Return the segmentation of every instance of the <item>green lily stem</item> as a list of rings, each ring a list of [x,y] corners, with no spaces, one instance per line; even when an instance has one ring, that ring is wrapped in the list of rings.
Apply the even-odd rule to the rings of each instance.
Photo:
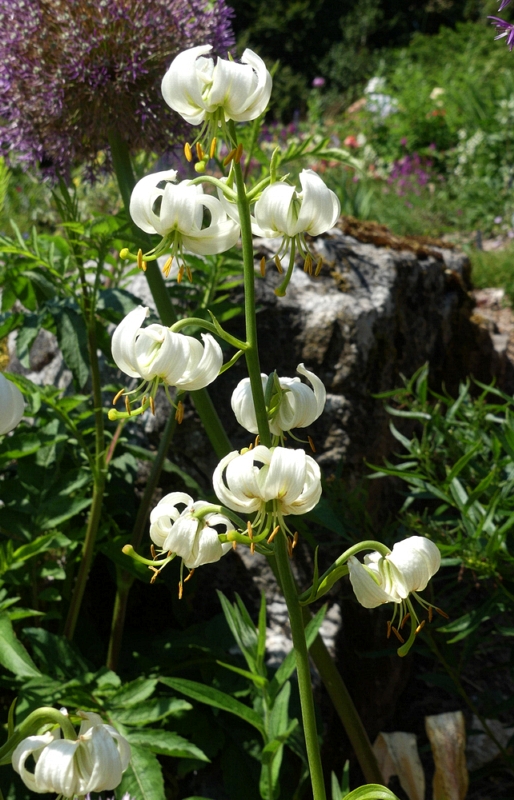
[[[255,300],[255,280],[254,257],[249,203],[246,198],[246,190],[240,164],[234,164],[234,172],[237,188],[239,217],[241,232],[244,279],[246,340],[247,348],[244,353],[248,370],[259,433],[260,443],[269,448],[272,444],[262,384],[258,345]],[[234,141],[236,141],[235,124],[230,120],[229,129]]]
[[[220,459],[233,449],[206,388],[189,393],[216,454]],[[131,194],[136,182],[127,143],[117,131],[112,131],[109,137],[109,142],[113,166],[123,201],[129,220],[131,220],[129,210]],[[177,322],[177,316],[161,272],[155,260],[147,263],[145,275],[162,324],[170,326]],[[135,238],[147,250],[152,247],[147,236],[131,223]]]
[[[161,475],[163,467],[177,424],[175,416],[170,414],[164,430],[138,510],[131,536],[131,543],[135,551],[140,547],[153,496]],[[117,587],[113,612],[106,664],[109,669],[116,671],[122,642],[129,593],[135,578],[127,571],[117,567]]]
[[[326,800],[326,795],[317,733],[315,711],[312,690],[308,651],[305,634],[302,610],[299,604],[294,578],[291,571],[287,547],[286,534],[281,530],[275,539],[275,555],[282,589],[287,605],[296,660],[298,682],[303,724],[313,795],[313,800]]]
[[[82,551],[79,569],[73,591],[63,632],[65,637],[72,641],[74,635],[82,601],[94,554],[94,550],[98,529],[100,522],[107,470],[106,463],[103,408],[102,409],[101,379],[97,353],[96,328],[93,305],[83,308],[87,315],[88,352],[90,365],[92,386],[92,394],[95,422],[95,452],[93,474],[93,496]],[[89,303],[87,295],[84,299],[85,303]]]

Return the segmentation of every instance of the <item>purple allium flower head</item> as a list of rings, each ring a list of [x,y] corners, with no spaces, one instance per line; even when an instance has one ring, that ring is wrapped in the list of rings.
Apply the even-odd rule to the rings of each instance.
[[[143,148],[161,153],[169,148],[173,136],[182,134],[184,122],[168,109],[161,96],[160,85],[163,75],[177,53],[198,44],[212,43],[217,54],[222,55],[235,43],[230,23],[233,12],[223,0],[60,0],[0,0],[0,26],[3,32],[0,42],[0,116],[5,123],[0,129],[0,146],[12,163],[39,164],[51,175],[66,174],[72,164],[85,163],[92,177],[109,167],[109,151],[101,167],[97,153],[107,148],[110,131],[115,131],[125,139],[132,153]]]
[[[498,12],[501,12],[504,8],[510,4],[511,0],[501,0],[501,2]]]
[[[495,38],[495,40],[500,38],[507,37],[507,44],[511,52],[514,47],[514,24],[505,21],[497,17],[493,16],[487,17],[492,20],[497,29],[501,31]]]
[[[324,86],[326,81],[323,77],[315,77],[312,82],[312,87],[315,88],[320,88]]]

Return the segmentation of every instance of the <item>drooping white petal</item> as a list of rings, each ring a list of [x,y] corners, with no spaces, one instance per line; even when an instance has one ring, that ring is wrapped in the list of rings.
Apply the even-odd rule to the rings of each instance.
[[[0,373],[0,435],[6,434],[17,426],[23,416],[25,404],[23,399],[23,395],[17,386]]]
[[[374,608],[385,603],[392,602],[397,602],[394,597],[387,593],[376,581],[369,570],[355,557],[351,556],[348,560],[349,576],[350,581],[358,602],[365,608]]]
[[[203,215],[201,201],[203,197],[203,188],[199,185],[191,185],[189,181],[183,181],[177,184],[168,183],[165,188],[159,213],[159,227],[158,232],[163,236],[172,230],[176,230],[184,234],[198,230],[201,225]]]
[[[296,233],[307,232],[314,237],[332,228],[340,215],[340,203],[334,192],[328,188],[322,179],[312,170],[307,169],[300,172],[300,180],[302,187],[300,210],[296,224]]]
[[[259,495],[259,487],[255,475],[250,469],[250,463],[244,465],[248,467],[243,483],[238,480],[238,474],[240,470],[240,461],[242,457],[238,451],[233,451],[223,458],[217,466],[213,475],[213,488],[216,495],[222,504],[237,512],[250,513],[259,509],[261,505],[261,499]],[[237,466],[232,466],[237,458]],[[248,493],[244,494],[246,489]]]
[[[135,344],[138,333],[144,320],[149,314],[148,307],[138,306],[125,317],[115,330],[113,334],[111,346],[113,358],[120,370],[131,377],[140,377],[140,372],[138,371],[135,350]]]
[[[305,480],[305,463],[306,455],[304,451],[275,447],[272,451],[272,456],[263,491],[263,500],[267,501],[277,499],[286,503],[291,502],[297,498],[302,492]]]
[[[221,348],[214,338],[209,334],[202,334],[203,345],[196,339],[189,337],[189,357],[186,370],[183,373],[182,377],[174,382],[177,387],[186,391],[194,391],[203,388],[213,382],[219,374],[223,361],[223,354]]]
[[[291,236],[296,235],[296,219],[293,213],[293,202],[296,192],[295,187],[282,182],[275,182],[265,188],[261,196],[255,205],[254,211],[256,222],[266,238],[271,238],[284,235]]]
[[[160,233],[160,218],[154,209],[157,202],[160,197],[162,199],[165,189],[168,185],[172,185],[176,182],[177,171],[172,169],[148,175],[139,180],[132,192],[130,201],[129,210],[130,215],[136,225],[144,231],[148,233]],[[165,187],[159,188],[159,184],[165,183]]]
[[[320,468],[313,458],[307,455],[304,484],[302,491],[296,499],[284,499],[282,502],[282,510],[285,515],[299,515],[307,513],[316,507],[319,501],[322,493],[321,478]]]
[[[231,406],[238,422],[241,426],[251,433],[258,434],[258,429],[252,392],[249,378],[245,378],[240,381],[233,393],[231,399]],[[269,377],[261,372],[262,387],[264,391]]]
[[[422,591],[427,585],[431,577],[438,571],[441,561],[440,551],[434,543],[424,537],[414,536],[395,544],[391,553],[387,558],[401,574],[403,579],[403,590],[409,593],[415,591]]]
[[[194,503],[193,498],[186,493],[180,492],[172,492],[163,497],[150,513],[150,537],[159,549],[165,549],[164,545],[170,535],[173,523],[178,519],[184,509],[178,507],[181,506],[189,507]]]
[[[75,762],[77,751],[81,744],[79,740],[74,741],[63,739],[52,741],[42,752],[36,764],[34,775],[38,793],[55,792],[69,798],[81,793],[84,782]]]
[[[312,386],[316,403],[316,416],[308,422],[301,423],[297,423],[299,427],[307,427],[321,415],[324,409],[326,401],[326,390],[323,383],[313,372],[306,369],[303,363],[302,363],[297,366],[297,372],[308,379]]]
[[[32,791],[37,793],[41,791],[38,787],[33,773],[26,769],[25,762],[29,756],[33,756],[37,763],[39,756],[48,745],[60,736],[60,728],[56,731],[50,731],[42,735],[37,735],[26,737],[15,749],[12,755],[12,764],[13,768],[21,777],[25,785]]]
[[[161,89],[165,102],[188,122],[193,125],[198,125],[204,121],[206,106],[202,94],[209,79],[212,75],[213,64],[212,59],[198,59],[211,50],[213,45],[203,45],[188,49],[176,56],[162,80]]]
[[[158,376],[170,385],[175,385],[188,367],[190,356],[190,338],[180,333],[173,332],[164,326],[155,324],[140,330],[137,336],[134,348],[138,373],[148,381]]]

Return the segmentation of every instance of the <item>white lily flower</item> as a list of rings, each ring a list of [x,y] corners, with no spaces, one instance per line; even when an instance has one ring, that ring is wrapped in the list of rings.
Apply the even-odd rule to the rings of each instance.
[[[320,416],[323,411],[326,400],[326,390],[321,380],[312,372],[306,369],[303,363],[298,365],[297,372],[307,378],[312,385],[312,389],[305,384],[298,378],[278,378],[280,386],[283,391],[279,399],[279,403],[270,420],[270,430],[273,435],[281,436],[283,432],[299,427],[308,427]],[[239,424],[251,433],[258,433],[258,428],[249,377],[245,378],[238,385],[232,394],[231,403],[234,413]],[[263,391],[267,384],[268,376],[261,373]]]
[[[4,375],[0,373],[0,435],[5,434],[14,429],[19,423],[23,415],[25,405],[22,394],[18,387],[11,381],[7,379]]]
[[[266,109],[271,94],[272,82],[271,76],[262,59],[249,49],[244,50],[240,63],[219,58],[215,65],[213,59],[204,56],[212,50],[212,45],[202,45],[183,51],[174,60],[163,78],[161,89],[165,102],[188,122],[193,125],[198,125],[214,117],[214,123],[231,119],[241,122],[255,119]]]
[[[301,192],[297,192],[295,187],[282,182],[276,182],[266,187],[254,208],[256,223],[260,230],[260,235],[267,238],[282,236],[293,238],[303,233],[315,236],[325,232],[334,226],[340,214],[340,202],[334,192],[330,190],[316,172],[305,168],[300,174]]]
[[[131,752],[127,740],[110,725],[104,724],[99,714],[78,711],[83,720],[76,740],[61,739],[61,728],[40,735],[30,736],[24,739],[15,749],[12,756],[12,765],[30,791],[38,793],[54,792],[68,799],[91,792],[111,791],[119,785],[130,760]],[[24,766],[29,756],[33,757],[36,765],[33,773]]]
[[[218,375],[223,362],[223,356],[220,346],[210,334],[202,334],[203,344],[193,337],[174,332],[161,324],[152,324],[145,328],[140,327],[149,313],[148,307],[138,306],[125,317],[115,330],[112,339],[112,353],[114,361],[123,372],[131,377],[141,377],[149,382],[159,377],[165,383],[186,391],[193,391],[204,387],[211,383]]]
[[[164,496],[150,514],[150,537],[159,549],[165,552],[171,552],[181,557],[187,568],[193,569],[204,564],[216,562],[233,547],[231,543],[220,543],[218,535],[234,529],[233,523],[224,515],[216,512],[206,513],[200,520],[193,515],[210,504],[205,501],[195,501],[187,493],[175,492]],[[178,509],[185,505],[182,511]]]
[[[204,194],[201,185],[192,185],[190,181],[175,183],[177,174],[174,169],[147,175],[137,183],[132,192],[130,203],[130,214],[135,224],[147,233],[157,233],[163,237],[163,242],[152,252],[153,258],[167,251],[171,251],[171,255],[181,261],[183,248],[199,255],[209,255],[224,252],[235,245],[239,237],[239,226],[236,221],[228,217],[218,199],[211,195]],[[202,228],[205,208],[209,211],[210,221],[208,226]]]
[[[237,451],[231,452],[220,461],[213,475],[213,487],[217,496],[224,505],[237,512],[250,513],[257,511],[264,511],[267,501],[276,501],[278,512],[283,515],[297,515],[306,513],[316,506],[321,495],[321,476],[318,464],[302,450],[295,450],[278,447],[269,448],[260,445],[241,454]]]
[[[424,589],[433,575],[438,571],[441,561],[440,552],[434,543],[424,537],[412,536],[394,545],[392,552],[384,557],[375,551],[365,556],[363,565],[354,555],[348,559],[349,577],[357,599],[365,608],[373,608],[385,603],[391,602],[399,604],[403,603],[411,593],[415,593]]]

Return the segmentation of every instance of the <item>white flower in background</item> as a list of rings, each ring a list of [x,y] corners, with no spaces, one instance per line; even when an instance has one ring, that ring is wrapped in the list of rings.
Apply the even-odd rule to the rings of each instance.
[[[385,603],[391,602],[399,604],[406,600],[411,593],[415,593],[424,589],[433,575],[438,571],[441,561],[440,552],[434,543],[424,537],[414,536],[395,544],[390,554],[383,556],[376,551],[365,556],[363,565],[354,555],[348,559],[349,577],[357,599],[365,608],[373,608]]]
[[[16,385],[0,373],[0,435],[5,434],[14,429],[19,423],[23,415],[25,405],[22,393]]]
[[[303,233],[315,236],[325,232],[334,226],[340,214],[340,203],[334,192],[330,190],[316,172],[305,168],[299,175],[302,191],[298,192],[294,186],[281,182],[276,182],[265,188],[254,209],[255,217],[258,229],[253,232],[268,239],[281,236],[293,238]]]
[[[220,501],[229,508],[237,512],[250,513],[257,511],[264,511],[267,501],[276,501],[278,514],[287,515],[297,515],[306,513],[316,506],[321,495],[321,476],[318,464],[302,450],[296,450],[279,447],[268,448],[259,444],[258,446],[241,454],[237,451],[231,452],[220,461],[213,475],[213,488]]]
[[[233,547],[231,543],[220,543],[218,535],[234,529],[234,524],[223,514],[215,512],[208,512],[200,519],[194,517],[194,513],[210,505],[205,501],[194,501],[187,493],[173,492],[163,497],[150,514],[150,537],[159,550],[176,554],[182,558],[186,567],[192,569],[208,563],[216,562]]]
[[[270,420],[270,430],[272,434],[279,436],[284,432],[299,427],[306,427],[312,424],[322,413],[326,402],[326,390],[321,380],[312,372],[306,369],[303,363],[298,365],[297,372],[306,377],[310,381],[312,388],[301,382],[300,378],[278,378],[282,393],[272,396],[272,405],[276,404],[273,410]],[[237,420],[249,433],[258,433],[258,428],[249,377],[245,378],[238,385],[232,394],[231,405]],[[268,379],[267,375],[261,374],[263,390],[265,390]]]
[[[429,96],[431,100],[436,100],[445,94],[445,89],[441,87],[434,87]]]
[[[25,785],[32,791],[38,793],[54,792],[68,799],[91,792],[110,791],[118,786],[127,767],[131,756],[130,746],[124,737],[110,725],[104,723],[97,713],[78,711],[83,720],[76,740],[62,739],[60,727],[41,735],[29,736],[18,745],[12,754],[12,764],[15,771],[19,773]],[[35,764],[34,772],[30,772],[25,765],[29,755],[33,757]]]
[[[135,224],[147,233],[157,233],[163,237],[163,242],[154,250],[154,256],[169,250],[174,258],[181,259],[183,248],[199,255],[208,255],[224,252],[235,245],[239,237],[239,225],[227,216],[219,200],[214,196],[204,194],[201,185],[191,185],[190,181],[175,183],[177,174],[175,170],[169,170],[148,175],[141,179],[133,189],[130,202],[130,214]],[[209,225],[203,228],[204,209],[208,210],[210,217]]]
[[[167,384],[186,391],[198,390],[213,382],[219,373],[223,360],[223,356],[220,346],[210,334],[202,334],[203,344],[193,337],[173,332],[161,324],[152,324],[145,328],[141,327],[150,310],[146,307],[138,306],[125,317],[115,330],[112,339],[112,353],[114,361],[123,372],[131,377],[141,377],[146,380],[161,379]]]
[[[198,125],[215,116],[215,123],[231,119],[240,122],[256,119],[266,109],[271,94],[272,82],[271,76],[262,59],[249,49],[244,50],[240,63],[219,58],[215,65],[213,59],[204,56],[212,50],[212,45],[202,45],[184,51],[175,58],[164,77],[162,83],[162,93],[166,103],[192,125]]]
[[[374,77],[369,81],[364,90],[367,97],[366,109],[372,113],[378,114],[381,118],[385,118],[390,115],[398,111],[398,103],[397,99],[383,92],[386,84],[385,78],[381,77]]]

